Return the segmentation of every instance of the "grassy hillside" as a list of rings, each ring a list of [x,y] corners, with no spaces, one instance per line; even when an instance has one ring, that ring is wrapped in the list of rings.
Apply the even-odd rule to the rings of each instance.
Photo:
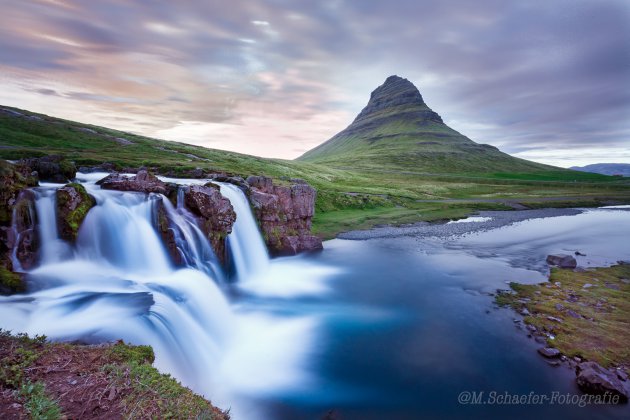
[[[508,168],[491,172],[431,171],[424,168],[390,168],[373,162],[360,165],[331,166],[326,164],[263,158],[154,139],[100,127],[64,120],[0,105],[0,158],[15,159],[52,154],[63,155],[80,165],[94,165],[106,162],[115,163],[119,168],[146,166],[161,172],[173,171],[179,173],[196,168],[219,172],[223,171],[243,176],[254,174],[271,176],[277,179],[302,178],[318,189],[317,210],[314,225],[315,232],[327,238],[340,231],[382,223],[399,223],[461,217],[480,208],[510,209],[513,201],[526,201],[528,205],[543,204],[548,197],[565,198],[564,203],[578,202],[595,205],[602,200],[614,199],[618,202],[630,202],[630,181],[596,174],[570,171],[539,165],[541,169],[536,171],[518,171]],[[454,199],[470,201],[443,201]]]
[[[372,93],[368,103],[351,125],[326,142],[302,155],[298,160],[336,167],[369,168],[377,167],[382,169],[423,171],[423,172],[456,174],[469,173],[522,172],[525,173],[564,170],[516,158],[501,152],[496,147],[476,143],[444,124],[441,117],[427,106],[417,88],[408,80],[392,75]]]

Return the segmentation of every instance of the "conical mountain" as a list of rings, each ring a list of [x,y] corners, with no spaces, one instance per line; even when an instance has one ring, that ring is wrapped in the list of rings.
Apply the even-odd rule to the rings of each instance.
[[[368,104],[348,127],[324,143],[302,155],[298,160],[353,169],[395,169],[437,173],[533,172],[556,168],[516,158],[502,152],[493,146],[476,143],[444,124],[441,117],[427,106],[417,88],[409,80],[396,76],[389,76],[384,83],[372,92]]]

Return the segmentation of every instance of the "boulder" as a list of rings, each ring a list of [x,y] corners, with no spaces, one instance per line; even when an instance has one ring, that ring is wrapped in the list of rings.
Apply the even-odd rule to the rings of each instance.
[[[616,373],[604,368],[595,362],[584,362],[577,365],[576,370],[576,381],[579,388],[584,392],[589,394],[602,395],[607,393],[611,395],[619,397],[619,402],[624,403],[628,401],[628,393],[621,382],[618,378]]]
[[[132,191],[146,193],[157,193],[169,196],[176,189],[175,185],[165,183],[146,170],[140,169],[135,176],[126,176],[119,173],[112,173],[96,183],[104,189],[123,191]]]
[[[221,195],[218,185],[209,183],[203,186],[195,185],[188,186],[184,190],[184,202],[186,207],[197,217],[199,226],[210,242],[220,262],[224,264],[227,260],[226,247],[226,239],[228,234],[231,233],[233,225],[236,220],[236,214],[229,200]]]
[[[89,210],[96,205],[96,201],[85,189],[82,185],[75,183],[70,183],[56,190],[56,207],[57,223],[60,237],[65,240],[73,242],[77,239],[79,229]]]
[[[45,181],[59,183],[65,183],[75,178],[77,169],[74,163],[66,160],[63,156],[55,155],[51,155],[38,158],[33,158],[25,159],[20,162],[31,168],[34,172],[35,170],[40,180]]]
[[[557,358],[561,356],[561,352],[558,350],[554,348],[548,347],[544,347],[546,348],[539,348],[538,351],[541,355],[547,358]]]
[[[568,268],[573,269],[577,267],[577,263],[576,259],[572,256],[567,254],[556,254],[554,255],[547,255],[546,262],[550,265],[557,266],[561,268]]]
[[[316,190],[302,181],[288,186],[275,186],[271,178],[260,176],[249,176],[245,182],[249,187],[247,192],[250,203],[271,255],[293,255],[303,251],[322,250],[322,240],[310,233],[315,207]]]

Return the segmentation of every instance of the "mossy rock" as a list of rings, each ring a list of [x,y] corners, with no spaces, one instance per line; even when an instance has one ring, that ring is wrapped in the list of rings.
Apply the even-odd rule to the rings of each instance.
[[[82,185],[75,183],[70,183],[56,191],[57,204],[56,202],[59,233],[62,238],[69,241],[74,242],[78,236],[78,232],[82,223],[90,209],[96,205],[96,201],[85,189]]]
[[[4,266],[0,265],[0,294],[9,294],[20,293],[25,291],[25,286],[24,282],[22,278],[19,274],[13,272]]]
[[[12,216],[12,207],[21,190],[37,185],[37,179],[21,172],[25,169],[0,159],[0,184],[2,187],[0,190],[0,225],[10,225]]]

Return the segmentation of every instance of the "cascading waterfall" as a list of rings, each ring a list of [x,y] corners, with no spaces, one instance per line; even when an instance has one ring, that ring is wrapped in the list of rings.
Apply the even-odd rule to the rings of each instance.
[[[131,342],[152,344],[156,351],[156,364],[188,382],[192,386],[208,386],[207,372],[201,373],[196,365],[212,366],[219,363],[233,316],[227,300],[212,277],[200,267],[175,269],[152,223],[155,208],[163,196],[102,190],[92,183],[85,183],[86,190],[95,197],[97,205],[89,211],[80,229],[76,244],[72,246],[58,237],[55,213],[55,192],[58,185],[48,184],[35,189],[39,233],[42,243],[39,266],[29,272],[28,277],[36,291],[29,296],[33,299],[26,307],[22,299],[7,297],[6,304],[15,301],[16,305],[0,305],[5,328],[36,334],[45,334],[54,339],[78,339],[89,341],[124,339]],[[183,249],[187,261],[198,262],[201,258],[211,257],[201,244],[195,244]],[[189,220],[178,214],[173,219],[178,230],[199,241]]]
[[[285,389],[296,389],[297,384],[305,382],[301,358],[311,344],[315,323],[308,317],[283,317],[270,312],[268,307],[249,306],[242,314],[234,311],[244,305],[231,306],[222,290],[221,272],[209,243],[196,224],[195,218],[184,208],[181,190],[175,207],[162,195],[102,190],[94,184],[103,174],[81,175],[80,181],[96,200],[96,206],[89,211],[79,231],[76,243],[72,245],[59,238],[55,213],[55,192],[59,185],[46,184],[34,189],[37,197],[35,205],[41,242],[39,266],[27,272],[30,294],[0,297],[0,328],[32,334],[45,334],[52,339],[100,342],[121,339],[136,344],[149,344],[155,349],[157,368],[171,374],[193,389],[225,407],[235,406],[241,395],[260,395]],[[292,263],[285,259],[272,266],[245,195],[236,186],[223,184],[220,191],[231,200],[238,218],[228,239],[238,280],[256,278],[258,273],[269,271],[268,279],[248,283],[259,283],[264,291],[261,296],[280,292],[279,297],[310,290],[306,286],[328,272],[305,266],[306,262],[299,259]],[[174,266],[153,224],[158,204],[163,204],[174,230],[177,245],[185,261],[185,268]],[[300,287],[290,287],[299,280]],[[276,285],[270,288],[272,276]]]
[[[41,265],[63,260],[68,258],[72,253],[70,246],[64,241],[59,238],[57,231],[57,222],[55,218],[55,196],[56,186],[45,185],[34,189],[37,199],[35,204],[38,218],[38,225],[37,227],[41,243],[40,260]]]
[[[177,195],[177,202],[175,207],[165,196],[161,196],[162,203],[172,224],[171,229],[173,229],[176,246],[185,265],[189,267],[201,270],[221,283],[225,282],[222,271],[215,255],[206,237],[197,225],[195,217],[188,211],[184,205],[184,187],[179,187]]]
[[[228,237],[228,244],[235,265],[239,280],[245,280],[264,273],[267,269],[269,265],[269,258],[266,247],[259,231],[258,226],[254,218],[247,198],[241,189],[234,185],[225,183],[219,183],[221,193],[230,200],[234,209],[238,216],[233,227],[233,232]]]

